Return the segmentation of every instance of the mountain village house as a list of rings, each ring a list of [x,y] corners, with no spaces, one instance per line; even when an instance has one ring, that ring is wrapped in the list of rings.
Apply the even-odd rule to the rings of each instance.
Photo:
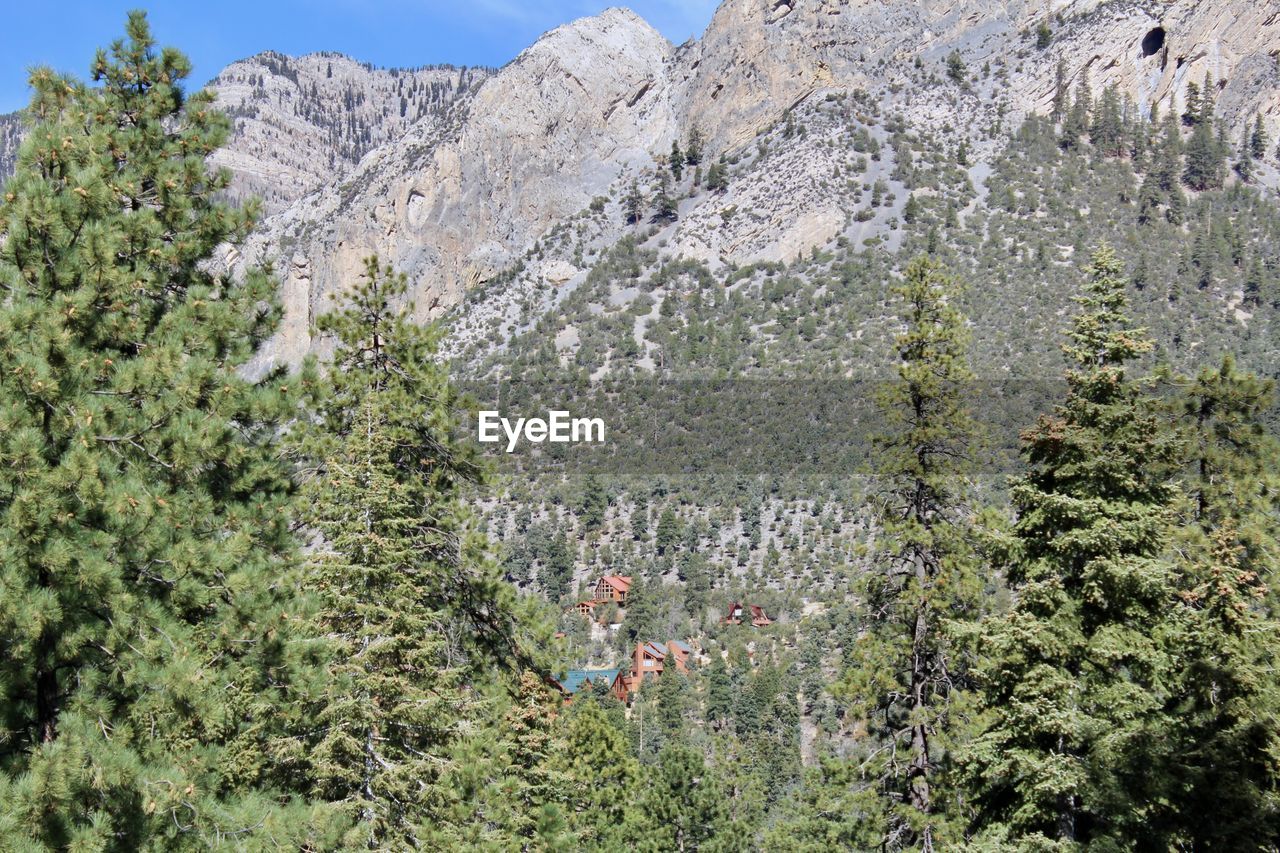
[[[592,617],[597,606],[604,603],[613,602],[620,607],[626,607],[628,593],[632,585],[632,576],[607,575],[599,578],[592,598],[576,603],[573,609],[582,615],[588,617]]]
[[[664,646],[655,642],[638,643],[632,655],[632,665],[629,673],[619,672],[612,685],[612,691],[620,701],[627,702],[639,691],[646,678],[658,678],[667,666],[672,666],[682,674],[688,674],[688,660],[692,650],[687,643],[677,640],[670,640]]]
[[[772,624],[774,620],[768,617],[763,608],[754,604],[745,605],[735,601],[730,605],[727,615],[721,619],[721,624],[734,625],[743,624],[745,611],[749,610],[752,626],[759,628]]]

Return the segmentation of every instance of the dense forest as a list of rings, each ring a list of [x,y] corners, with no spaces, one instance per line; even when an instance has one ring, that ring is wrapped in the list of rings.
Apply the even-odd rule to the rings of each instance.
[[[207,92],[186,91],[187,58],[155,45],[144,15],[132,14],[124,38],[94,58],[91,83],[37,68],[25,139],[0,207],[0,847],[17,850],[942,850],[1274,850],[1280,847],[1280,597],[1276,590],[1280,448],[1271,429],[1280,279],[1275,251],[1280,210],[1249,183],[1251,162],[1273,156],[1259,128],[1237,146],[1216,133],[1209,84],[1186,115],[1139,117],[1112,92],[1059,91],[1052,116],[1029,119],[1015,134],[988,184],[991,202],[960,218],[974,196],[954,150],[895,127],[894,165],[911,191],[896,252],[871,244],[730,272],[727,282],[697,263],[660,264],[633,238],[599,259],[586,286],[498,354],[441,355],[449,325],[410,322],[404,276],[375,259],[316,323],[334,352],[294,369],[246,370],[282,318],[272,268],[232,276],[211,261],[254,229],[259,207],[227,202],[230,174],[207,164],[231,128]],[[730,466],[654,473],[624,451],[577,470],[559,462],[515,479],[478,451],[463,427],[475,408],[462,387],[501,367],[544,396],[588,387],[601,363],[637,365],[657,349],[670,379],[841,378],[860,366],[876,382],[803,385],[826,405],[856,392],[858,423],[834,415],[803,475]],[[991,377],[1036,378],[1034,400],[992,407]],[[610,394],[616,418],[643,417],[652,383]],[[769,440],[789,424],[766,419],[747,452],[767,469]],[[568,359],[546,345],[572,317],[582,346]],[[623,280],[640,306],[594,313]],[[803,451],[806,418],[793,396],[789,411]],[[660,452],[695,458],[697,434]],[[639,314],[653,317],[643,349],[632,334]],[[715,159],[717,181],[733,180],[733,164]],[[1247,328],[1220,308],[1250,312]]]

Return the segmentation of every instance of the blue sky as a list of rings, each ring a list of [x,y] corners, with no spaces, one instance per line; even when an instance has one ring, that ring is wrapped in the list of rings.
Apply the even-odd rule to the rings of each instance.
[[[194,62],[193,82],[204,83],[230,62],[269,48],[294,55],[323,50],[339,51],[380,66],[411,66],[436,63],[502,65],[552,27],[615,5],[628,5],[676,43],[703,33],[718,0],[635,0],[631,2],[579,0],[280,0],[203,0],[199,2],[171,0],[60,0],[55,5],[34,0],[18,0],[6,9],[0,33],[0,113],[19,109],[27,103],[27,69],[40,63],[84,76],[95,50],[121,35],[127,9],[147,9],[157,40],[183,50]]]

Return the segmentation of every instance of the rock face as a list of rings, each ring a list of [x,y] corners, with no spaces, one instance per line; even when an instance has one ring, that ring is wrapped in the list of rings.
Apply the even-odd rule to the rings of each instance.
[[[0,183],[13,172],[21,137],[21,121],[18,113],[0,115]]]
[[[234,198],[260,197],[267,212],[278,212],[303,196],[343,177],[371,150],[399,138],[411,125],[436,123],[492,72],[486,69],[468,69],[443,66],[414,69],[377,69],[338,54],[323,53],[294,58],[269,52],[236,62],[224,69],[208,86],[217,94],[217,103],[235,121],[232,142],[215,154],[214,162],[232,169]]]
[[[706,137],[709,156],[746,154],[761,133],[806,99],[828,92],[861,88],[920,128],[969,138],[979,159],[995,151],[995,128],[1009,129],[1027,111],[1048,109],[1060,60],[1072,85],[1087,72],[1095,91],[1113,83],[1143,110],[1181,104],[1187,83],[1211,74],[1219,89],[1219,113],[1234,134],[1258,111],[1274,134],[1280,126],[1280,89],[1273,52],[1280,43],[1280,0],[1263,3],[1058,0],[1050,10],[1051,44],[1039,49],[1032,34],[1047,12],[1042,2],[968,0],[724,0],[702,39],[675,48],[632,12],[616,9],[555,29],[464,97],[467,82],[459,72],[414,72],[442,75],[448,107],[409,123],[402,135],[372,149],[360,163],[272,219],[245,258],[285,248],[284,293],[290,317],[269,357],[293,361],[315,346],[306,330],[328,296],[352,282],[365,255],[376,253],[409,273],[416,317],[426,320],[520,259],[538,240],[600,195],[619,200],[633,180],[654,191],[652,176],[674,142],[695,128]],[[762,184],[738,186],[687,211],[671,239],[687,255],[729,263],[788,259],[828,241],[846,225],[847,208],[825,190],[823,171],[837,166],[820,145],[796,143]],[[907,88],[915,64],[940,65],[958,51],[972,79],[965,87]],[[276,178],[275,198],[313,186],[325,178],[300,166]],[[379,95],[367,94],[363,115],[387,115],[392,83],[378,77]],[[272,159],[274,123],[262,121],[255,156]],[[608,243],[626,231],[619,227],[595,237]],[[311,78],[328,58],[308,58]],[[348,162],[362,152],[358,146],[345,149]]]
[[[437,308],[457,302],[466,288],[493,277],[553,224],[582,209],[626,171],[652,163],[651,153],[670,143],[676,132],[668,72],[672,45],[634,13],[617,9],[552,31],[490,78],[451,116],[452,122],[416,123],[404,137],[370,153],[340,185],[326,187],[269,222],[246,256],[259,257],[273,246],[297,246],[283,285],[288,318],[272,355],[292,361],[311,348],[308,318],[324,308],[325,297],[358,276],[364,257],[375,253],[409,273],[417,318],[426,320]]]

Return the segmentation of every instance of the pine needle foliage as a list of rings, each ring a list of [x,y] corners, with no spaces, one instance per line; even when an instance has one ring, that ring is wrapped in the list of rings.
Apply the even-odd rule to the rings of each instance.
[[[300,432],[299,447],[304,460],[332,460],[355,432],[365,429],[371,405],[385,451],[383,462],[416,526],[418,605],[436,614],[448,638],[450,660],[481,680],[488,680],[494,670],[514,672],[522,666],[541,666],[533,642],[520,642],[521,625],[534,632],[534,620],[524,620],[512,587],[505,581],[489,555],[486,541],[473,527],[467,491],[483,481],[483,470],[469,447],[459,440],[457,424],[462,401],[438,355],[440,328],[415,324],[409,315],[405,276],[369,257],[363,276],[345,297],[344,305],[318,319],[318,330],[335,342],[333,362],[328,372],[328,391],[319,403],[315,427]],[[342,505],[325,492],[326,472],[321,462],[313,475],[318,488],[312,503],[340,513]]]
[[[1128,376],[1129,364],[1152,347],[1127,316],[1124,270],[1114,251],[1105,245],[1094,254],[1080,308],[1064,349],[1069,360],[1067,400],[1023,434],[1027,472],[1013,486],[1012,499],[1017,516],[1009,577],[1018,600],[1009,614],[989,621],[982,671],[986,703],[993,713],[992,723],[971,748],[985,840],[1031,849],[1070,849],[1090,843],[1130,846],[1143,837],[1158,800],[1159,782],[1148,770],[1170,725],[1165,706],[1170,694],[1170,637],[1179,629],[1173,603],[1173,570],[1165,552],[1175,492],[1169,477],[1177,446],[1169,430],[1162,429],[1147,383]]]
[[[974,619],[981,592],[970,534],[969,484],[976,429],[964,403],[973,379],[965,360],[966,333],[964,319],[955,306],[960,289],[936,261],[921,257],[910,264],[902,281],[893,288],[905,329],[898,337],[898,380],[887,383],[878,401],[887,425],[875,442],[874,501],[879,530],[876,567],[867,574],[860,592],[866,611],[866,629],[854,647],[854,662],[840,688],[866,720],[871,752],[861,764],[871,802],[864,808],[880,818],[869,822],[872,835],[867,841],[885,849],[933,849],[953,837],[958,825],[950,818],[941,779],[947,774],[956,730],[963,728],[970,661],[954,624]]]
[[[218,245],[243,240],[255,216],[218,201],[230,175],[207,167],[206,157],[225,140],[229,126],[208,92],[185,93],[189,62],[176,50],[157,50],[143,14],[130,14],[126,37],[96,55],[92,86],[40,67],[31,74],[30,131],[0,208],[0,553],[0,828],[14,845],[82,849],[202,848],[270,833],[282,843],[300,846],[307,830],[284,815],[291,768],[271,759],[276,738],[285,735],[299,662],[291,654],[289,619],[299,606],[291,591],[290,476],[273,439],[295,411],[299,392],[277,372],[250,382],[239,372],[277,324],[274,280],[261,269],[239,278],[213,274],[207,265]]]

